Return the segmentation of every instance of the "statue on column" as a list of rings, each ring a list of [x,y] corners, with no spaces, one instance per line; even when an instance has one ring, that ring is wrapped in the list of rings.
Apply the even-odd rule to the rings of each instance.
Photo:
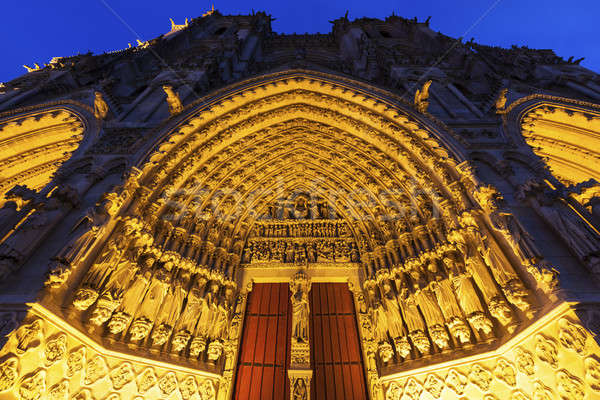
[[[136,271],[130,285],[125,291],[120,305],[112,316],[108,324],[108,327],[111,333],[116,334],[120,333],[127,327],[140,303],[140,299],[143,299],[152,276],[152,267],[156,259],[154,253],[148,253],[141,256],[139,263],[137,265]]]
[[[292,338],[298,343],[308,343],[309,339],[309,303],[308,292],[310,288],[308,279],[303,272],[299,272],[294,277],[290,285],[292,309]]]

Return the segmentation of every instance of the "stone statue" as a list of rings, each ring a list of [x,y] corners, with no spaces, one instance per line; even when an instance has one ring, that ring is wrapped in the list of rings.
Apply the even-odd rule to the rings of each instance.
[[[129,287],[125,291],[120,305],[115,312],[108,324],[109,330],[114,334],[122,332],[129,323],[139,305],[140,299],[143,299],[152,275],[151,268],[155,260],[153,255],[149,254],[141,257],[134,276]]]
[[[305,274],[300,272],[295,275],[290,285],[291,292],[292,314],[292,338],[298,343],[308,343],[309,337],[309,301],[308,296],[309,286],[309,282]]]
[[[167,96],[167,101],[169,109],[171,116],[176,115],[182,112],[184,108],[182,103],[179,97],[179,94],[175,92],[172,86],[168,85],[164,85],[163,88]]]
[[[99,120],[104,120],[109,112],[109,108],[106,102],[103,98],[103,96],[101,92],[96,91],[95,93],[94,106],[94,116]]]
[[[392,339],[396,339],[407,335],[406,329],[404,326],[400,309],[397,298],[392,288],[390,280],[387,279],[382,282],[382,293],[383,291],[382,300],[386,311],[387,329]]]
[[[432,83],[432,80],[428,80],[419,91],[417,88],[414,99],[414,105],[419,112],[424,113],[426,112],[429,104],[428,97],[429,99],[429,89]]]
[[[497,111],[497,113],[505,110],[506,105],[507,101],[507,97],[508,89],[504,88],[503,88],[495,102],[495,106]]]

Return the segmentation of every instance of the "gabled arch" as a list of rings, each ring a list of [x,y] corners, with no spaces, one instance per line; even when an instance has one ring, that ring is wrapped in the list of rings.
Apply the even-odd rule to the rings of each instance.
[[[93,110],[82,104],[70,101],[62,101],[53,103],[33,106],[0,114],[0,166],[3,172],[0,178],[0,197],[15,185],[25,185],[34,190],[41,190],[51,181],[52,177],[65,161],[76,159],[79,154],[83,154],[98,135],[99,126],[93,116]]]

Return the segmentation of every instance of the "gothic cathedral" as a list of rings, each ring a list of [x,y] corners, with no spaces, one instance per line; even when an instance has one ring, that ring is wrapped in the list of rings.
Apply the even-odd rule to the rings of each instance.
[[[136,400],[147,399],[218,400],[600,400],[600,82],[600,76],[548,50],[491,47],[448,37],[431,29],[428,22],[401,18],[334,20],[329,34],[290,35],[273,32],[269,14],[226,16],[213,9],[150,40],[115,52],[57,57],[0,87],[0,398],[8,400]]]

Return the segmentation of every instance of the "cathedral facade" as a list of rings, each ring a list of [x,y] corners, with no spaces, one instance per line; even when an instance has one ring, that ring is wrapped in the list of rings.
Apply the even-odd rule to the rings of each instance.
[[[271,31],[271,17],[264,12],[229,17],[212,10],[151,40],[111,53],[57,57],[0,86],[0,398],[10,400],[268,399],[473,400],[588,400],[600,398],[600,77],[549,50],[492,47],[451,38],[431,29],[429,23],[392,16],[383,20],[338,18],[328,34],[284,35]]]

